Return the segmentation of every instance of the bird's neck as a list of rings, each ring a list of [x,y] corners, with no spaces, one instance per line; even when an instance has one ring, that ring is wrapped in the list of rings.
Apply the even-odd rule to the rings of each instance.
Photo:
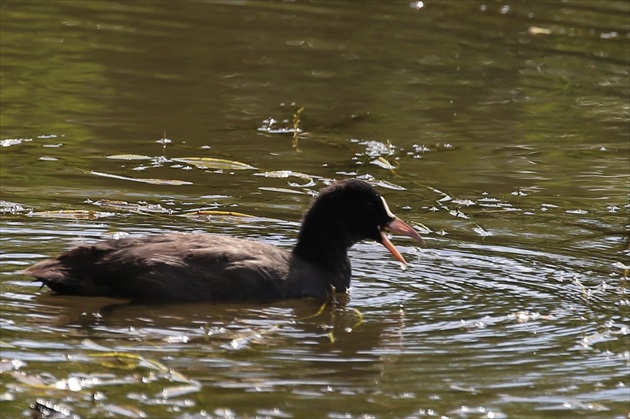
[[[328,240],[324,240],[317,242],[307,242],[299,241],[292,252],[303,259],[328,270],[332,272],[336,272],[345,270],[348,258],[347,251],[347,247],[338,245]]]
[[[352,243],[346,243],[338,237],[328,237],[320,230],[312,234],[308,231],[301,231],[298,240],[298,242],[293,250],[293,254],[302,260],[317,267],[326,277],[327,282],[338,291],[342,292],[348,289],[350,285],[351,268],[348,256],[348,248]]]

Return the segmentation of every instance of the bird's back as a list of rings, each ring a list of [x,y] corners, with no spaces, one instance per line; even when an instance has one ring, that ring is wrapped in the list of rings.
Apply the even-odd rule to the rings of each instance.
[[[153,236],[107,240],[99,243],[79,246],[63,253],[56,258],[42,261],[24,271],[58,293],[76,295],[95,295],[146,300],[182,301],[268,299],[287,298],[291,254],[279,248],[259,242],[209,234],[163,234]]]

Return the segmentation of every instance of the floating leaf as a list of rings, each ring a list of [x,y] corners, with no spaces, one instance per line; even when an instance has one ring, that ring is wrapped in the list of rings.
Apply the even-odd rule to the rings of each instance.
[[[226,170],[252,170],[257,168],[241,162],[223,159],[204,157],[183,157],[181,158],[172,158],[173,161],[194,165],[199,168],[205,169]]]
[[[242,213],[229,211],[211,210],[200,210],[188,213],[181,215],[185,217],[208,216],[227,216],[236,217],[257,218],[251,215]]]
[[[389,162],[389,161],[382,157],[378,157],[378,158],[370,162],[373,164],[385,169],[393,171],[399,167],[399,163],[397,161],[395,165]]]
[[[191,182],[178,180],[164,179],[151,179],[135,178],[106,173],[102,172],[90,171],[88,173],[98,176],[130,181],[160,185],[177,185],[175,186],[184,185],[189,185],[193,183]]]
[[[469,217],[458,209],[454,209],[449,211],[449,214],[457,218],[468,219],[469,219]]]
[[[143,204],[145,205],[129,203],[125,201],[110,200],[106,199],[102,199],[92,203],[94,205],[106,208],[124,211],[138,212],[161,213],[170,213],[173,211],[163,207],[159,204]]]
[[[91,204],[101,207],[109,208],[113,209],[120,210],[132,211],[137,210],[138,206],[137,204],[131,204],[125,201],[110,200],[106,199],[102,199],[94,202]]]
[[[152,157],[147,156],[143,155],[127,154],[120,154],[116,155],[112,155],[106,157],[109,159],[124,160],[152,160]]]
[[[52,211],[30,212],[26,215],[33,217],[58,218],[85,219],[92,220],[107,217],[115,216],[115,214],[110,212],[95,211],[81,210],[60,210],[58,211]]]
[[[312,178],[308,175],[297,172],[295,172],[288,170],[280,170],[276,171],[270,171],[254,174],[257,176],[261,176],[275,178],[287,178],[293,176],[297,177],[301,177],[310,179]]]
[[[402,186],[383,180],[374,180],[373,183],[380,187],[383,187],[388,189],[397,190],[406,190],[406,188]]]
[[[424,234],[428,234],[433,232],[431,229],[422,223],[418,222],[411,222],[414,226],[415,227],[420,228],[420,233]]]
[[[434,192],[443,196],[444,197],[448,197],[448,201],[449,200],[453,199],[447,193],[440,190],[427,185],[426,188]]]
[[[109,352],[88,354],[90,357],[97,358],[105,358],[105,364],[109,366],[118,367],[122,366],[127,367],[131,365],[135,368],[135,366],[142,365],[158,371],[173,373],[173,371],[161,363],[152,359],[148,359],[136,354],[112,351]],[[106,351],[110,349],[89,340],[85,340],[81,343],[89,348],[98,350],[99,351]]]
[[[305,188],[308,187],[315,186],[315,182],[313,179],[314,177],[303,173],[286,170],[282,170],[278,171],[272,171],[257,173],[254,175],[275,178],[285,178],[294,177],[305,180],[307,182],[302,184],[290,182],[289,185],[293,187],[301,187]]]
[[[473,230],[474,232],[483,237],[493,236],[493,232],[489,231],[478,225],[473,228]]]
[[[179,377],[184,377],[183,381],[188,381],[188,379],[183,375],[174,370],[169,369],[168,367],[158,361],[151,359],[147,359],[142,357],[138,357],[143,361],[142,364],[155,370],[163,372],[170,373],[171,375],[175,374]]]
[[[286,188],[266,187],[260,187],[257,189],[262,190],[274,192],[288,193],[295,194],[304,194],[304,192]]]

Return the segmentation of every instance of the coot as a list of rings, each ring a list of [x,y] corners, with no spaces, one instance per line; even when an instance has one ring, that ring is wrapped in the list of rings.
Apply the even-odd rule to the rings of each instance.
[[[333,290],[344,293],[350,286],[351,268],[347,252],[352,245],[361,240],[371,240],[381,243],[402,263],[407,262],[387,238],[386,231],[411,237],[422,244],[422,238],[413,228],[392,214],[383,197],[368,183],[355,179],[346,179],[335,183],[322,190],[304,216],[296,245],[291,252],[265,243],[213,234],[171,233],[135,238],[110,239],[96,244],[81,245],[65,252],[55,258],[42,261],[23,271],[57,293],[70,295],[119,297],[145,301],[272,300],[309,296],[324,297]]]

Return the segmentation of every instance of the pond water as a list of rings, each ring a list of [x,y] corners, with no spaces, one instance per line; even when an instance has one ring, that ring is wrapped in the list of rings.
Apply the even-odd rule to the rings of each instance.
[[[630,413],[629,169],[629,2],[621,1],[510,2],[506,1],[195,1],[53,1],[8,1],[0,5],[1,29],[1,323],[2,374],[0,409],[3,417],[47,417],[45,411],[84,417],[260,417],[625,418]],[[54,296],[19,271],[74,244],[121,235],[155,234],[164,231],[204,231],[257,239],[289,249],[294,243],[301,215],[315,193],[331,180],[358,176],[375,183],[397,215],[417,227],[428,244],[421,249],[405,238],[392,238],[411,264],[405,272],[380,245],[365,242],[352,248],[353,290],[328,303],[306,300],[270,303],[137,305],[121,300]]]

